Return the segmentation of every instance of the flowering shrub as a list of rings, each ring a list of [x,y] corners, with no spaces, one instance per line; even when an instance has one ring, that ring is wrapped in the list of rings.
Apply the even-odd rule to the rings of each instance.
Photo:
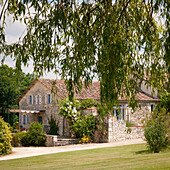
[[[84,135],[83,136],[79,142],[79,144],[84,143],[88,143],[89,142],[89,138]]]
[[[90,138],[91,139],[93,135],[95,130],[97,130],[97,122],[98,122],[96,117],[95,117],[91,114],[89,115],[81,115],[77,116],[77,120],[76,121],[72,121],[72,125],[71,128],[74,133],[76,137],[80,138],[87,137],[89,140],[90,142]]]
[[[78,100],[74,99],[73,98],[71,102],[68,98],[66,98],[60,101],[59,109],[60,107],[59,114],[60,115],[61,115],[68,119],[75,120],[73,119],[77,119],[76,118],[79,113],[77,110],[79,106],[79,104],[80,104]]]
[[[11,142],[12,136],[11,138],[11,133],[9,129],[8,125],[2,118],[1,116],[0,119],[0,155],[7,154],[11,153],[12,149]]]
[[[76,136],[74,137],[83,138],[82,142],[85,141],[90,141],[91,137],[92,137],[94,132],[97,128],[97,119],[91,114],[87,116],[82,114],[78,111],[80,105],[79,101],[78,101],[74,99],[71,101],[67,98],[66,98],[61,101],[59,106],[60,108],[60,109],[59,115],[61,115],[68,119],[70,119],[70,125],[72,132],[72,133]],[[86,138],[89,140],[84,140],[84,138]]]

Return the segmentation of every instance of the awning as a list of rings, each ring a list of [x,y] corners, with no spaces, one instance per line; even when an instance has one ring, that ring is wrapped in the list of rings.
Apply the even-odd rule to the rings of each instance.
[[[12,109],[8,111],[11,111],[9,112],[22,113],[41,113],[46,111],[44,110],[22,110],[16,109]]]

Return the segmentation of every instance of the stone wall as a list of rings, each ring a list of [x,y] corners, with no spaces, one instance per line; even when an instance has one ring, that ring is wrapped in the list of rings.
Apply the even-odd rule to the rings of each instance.
[[[49,147],[54,146],[55,146],[55,141],[56,143],[58,139],[56,135],[46,135],[46,139],[45,146]]]
[[[132,127],[126,127],[126,122],[122,121],[117,121],[115,117],[113,116],[109,116],[108,127],[108,142],[121,141],[128,139],[131,139],[144,138],[144,133],[143,128],[142,126]]]
[[[137,109],[133,112],[134,111],[130,108],[128,108],[129,116],[129,121],[136,124],[137,125],[143,126],[142,125],[144,124],[142,123],[144,119],[145,119],[147,115],[149,116],[151,112],[151,105],[155,105],[157,103],[147,102],[139,102],[138,104],[138,108],[135,108]]]

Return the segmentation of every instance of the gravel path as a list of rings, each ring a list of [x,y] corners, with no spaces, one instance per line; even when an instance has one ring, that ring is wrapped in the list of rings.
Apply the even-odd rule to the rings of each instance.
[[[109,147],[113,147],[127,145],[143,143],[145,143],[145,141],[141,139],[134,139],[132,140],[128,140],[119,142],[107,143],[97,143],[83,144],[69,145],[65,146],[47,147],[14,147],[13,150],[12,154],[7,155],[3,156],[0,157],[0,160],[6,160],[20,158],[33,156],[49,154],[63,152],[74,151],[83,150],[99,148]]]

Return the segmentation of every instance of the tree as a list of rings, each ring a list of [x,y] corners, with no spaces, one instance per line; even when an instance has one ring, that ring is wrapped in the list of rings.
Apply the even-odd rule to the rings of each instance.
[[[67,88],[70,93],[69,95],[73,96],[75,90],[80,90],[82,86],[82,80],[85,80],[86,88],[96,75],[100,82],[101,98],[101,102],[107,104],[111,109],[113,105],[118,103],[118,96],[123,96],[129,99],[131,107],[135,105],[135,95],[143,82],[147,85],[153,87],[153,92],[155,88],[161,89],[167,80],[165,75],[168,71],[169,63],[168,51],[169,27],[169,0],[122,0],[118,1],[106,0],[83,0],[79,1],[75,0],[53,0],[49,1],[45,0],[37,1],[33,0],[25,1],[6,0],[2,6],[0,18],[2,24],[5,22],[5,17],[7,12],[13,15],[14,21],[20,19],[27,25],[27,31],[26,35],[20,38],[18,42],[9,45],[5,43],[4,28],[4,24],[0,28],[0,53],[7,55],[15,56],[17,67],[20,71],[22,63],[26,65],[30,58],[34,60],[34,70],[37,74],[42,75],[44,71],[50,71],[54,69],[56,73],[60,74],[62,78],[66,80]],[[165,20],[165,26],[159,24],[161,20]],[[159,15],[157,21],[154,15]]]
[[[17,108],[17,105],[16,100],[18,96],[19,90],[20,89],[15,87],[17,87],[16,75],[14,69],[7,66],[8,65],[2,65],[4,66],[0,66],[0,98],[0,104],[1,114],[6,113],[9,108]]]
[[[9,121],[11,120],[8,119],[14,118],[11,114],[10,118],[9,118],[9,114],[8,110],[11,109],[17,109],[18,107],[18,105],[16,101],[19,97],[26,89],[35,79],[34,75],[27,73],[29,74],[22,73],[24,72],[17,73],[17,70],[7,66],[8,65],[4,65],[0,66],[0,105],[0,115],[4,117],[5,120],[11,123],[13,123],[13,120]],[[7,115],[6,113],[8,113],[8,117]]]

